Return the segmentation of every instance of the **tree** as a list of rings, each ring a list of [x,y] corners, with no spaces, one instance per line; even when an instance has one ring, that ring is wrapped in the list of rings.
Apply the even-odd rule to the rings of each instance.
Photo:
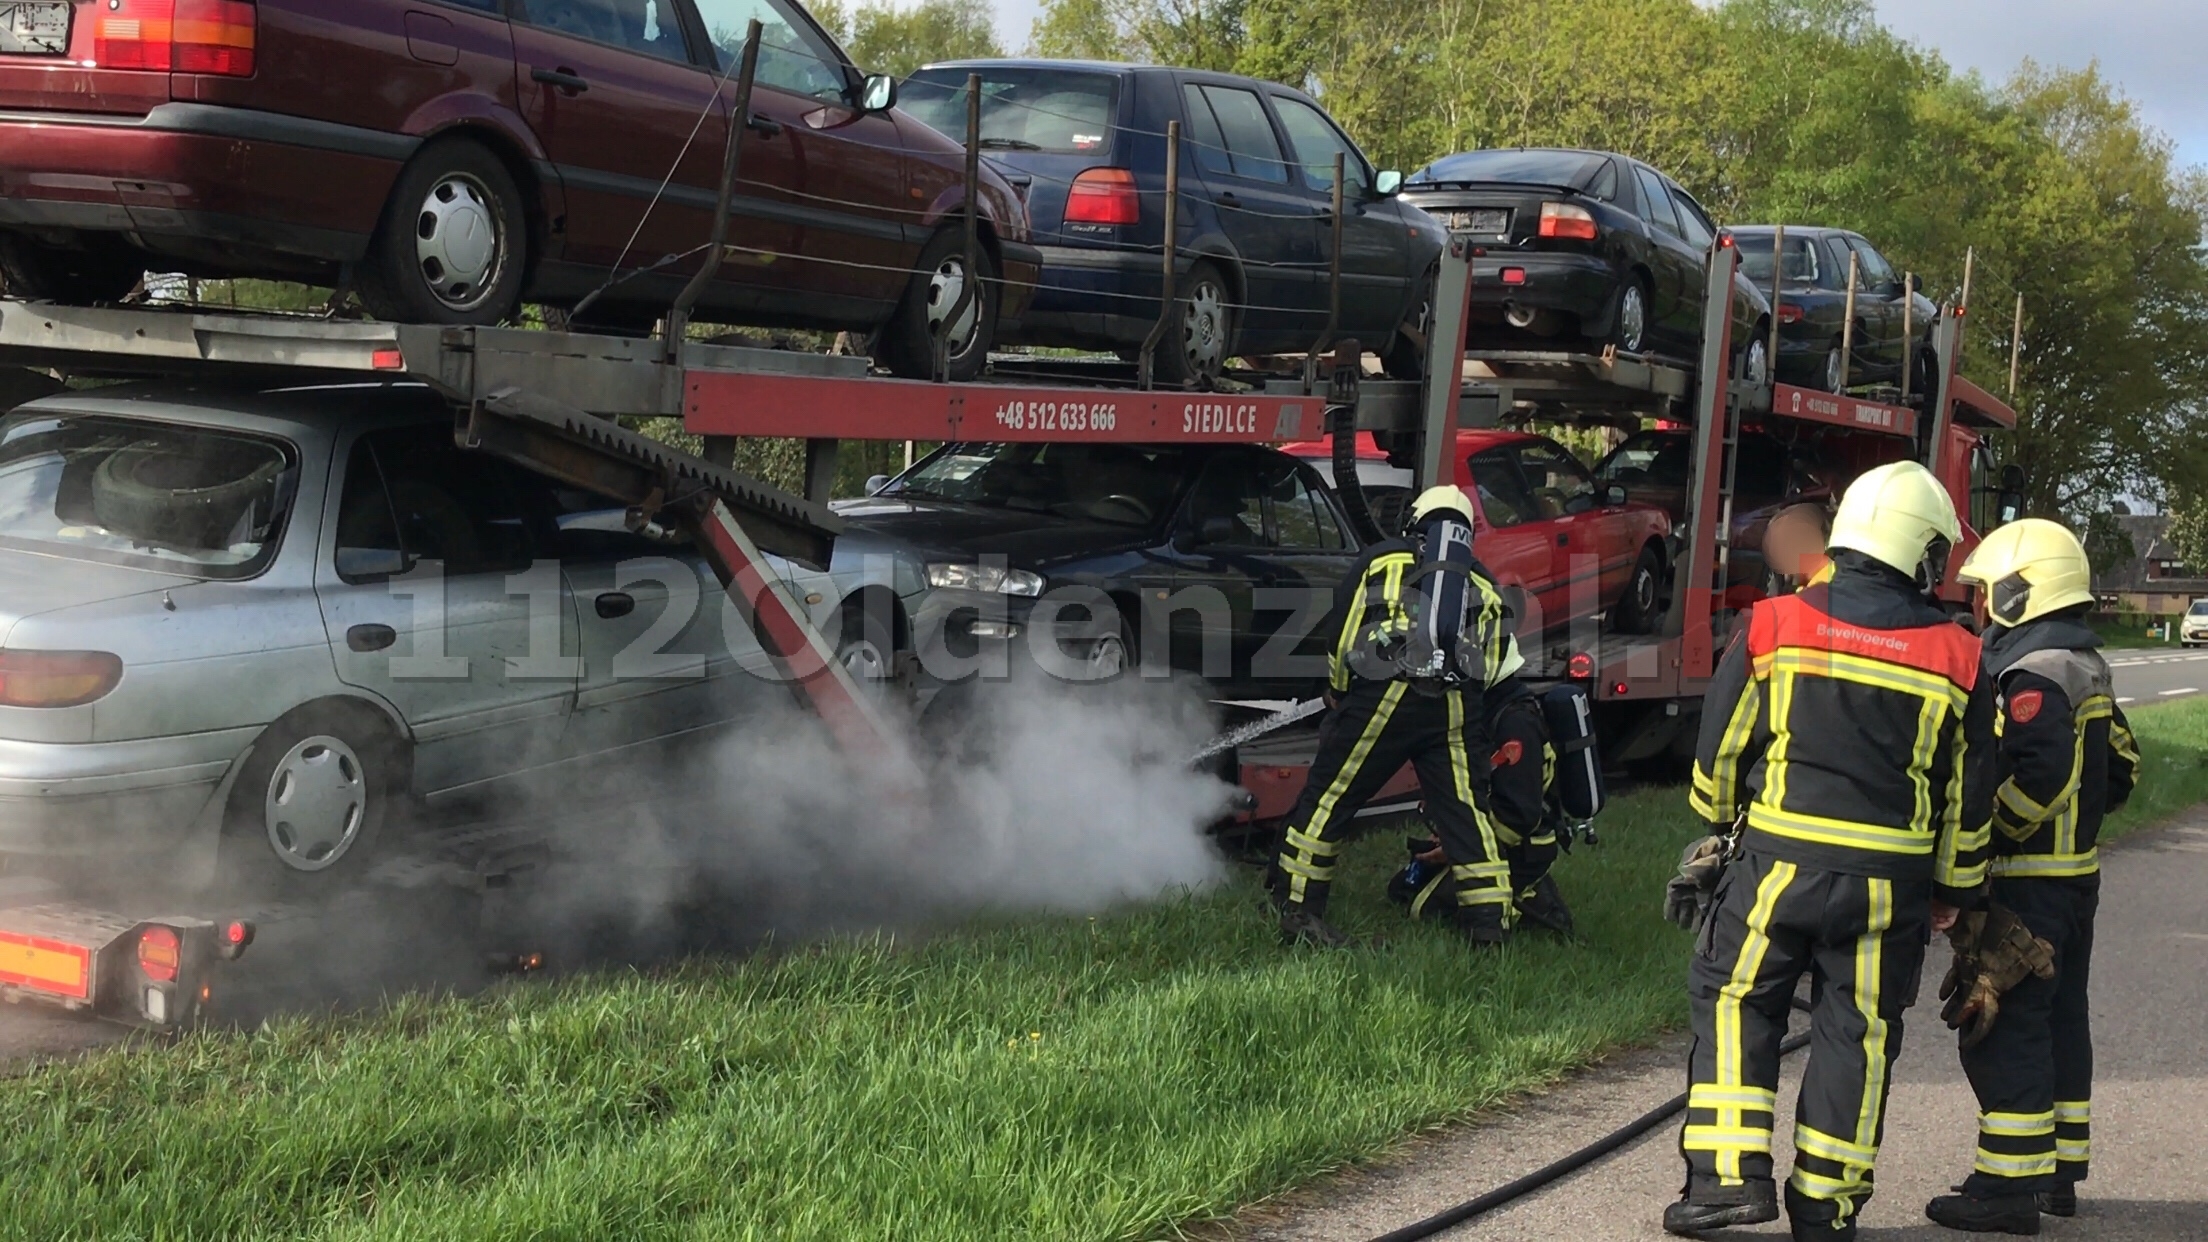
[[[887,73],[901,78],[931,61],[1002,56],[1004,52],[994,36],[994,8],[989,0],[928,0],[909,8],[900,8],[885,0],[846,10],[839,0],[826,0],[808,6],[816,19],[840,41],[855,62],[871,72]]]
[[[2116,517],[2124,515],[2116,512],[2093,513],[2082,525],[2083,533],[2081,541],[2086,551],[2093,575],[2097,580],[2135,561],[2139,554],[2133,540]]]
[[[2191,573],[2197,575],[2208,572],[2208,493],[2186,491],[2174,495],[2166,511],[2168,518],[2165,536],[2176,549]]]

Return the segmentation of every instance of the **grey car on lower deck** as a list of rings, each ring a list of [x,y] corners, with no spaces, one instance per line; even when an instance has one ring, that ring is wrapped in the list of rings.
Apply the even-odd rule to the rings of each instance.
[[[786,693],[758,678],[771,664],[701,558],[667,540],[629,532],[613,503],[454,446],[450,410],[426,389],[410,385],[344,384],[263,390],[129,386],[65,393],[23,405],[0,420],[0,855],[63,856],[144,867],[197,883],[232,875],[286,891],[360,873],[398,810],[428,810],[490,796],[595,787],[659,743],[729,725]],[[834,624],[839,602],[826,574],[782,564],[783,582],[823,624]]]

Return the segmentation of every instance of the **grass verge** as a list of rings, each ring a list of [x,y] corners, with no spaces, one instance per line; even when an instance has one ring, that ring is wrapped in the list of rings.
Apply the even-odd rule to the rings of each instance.
[[[1268,1195],[1480,1109],[1681,1020],[1684,937],[1658,918],[1661,882],[1695,828],[1674,789],[1621,798],[1604,818],[1604,845],[1570,855],[1561,872],[1584,929],[1577,945],[1529,935],[1505,954],[1473,955],[1440,929],[1405,926],[1377,895],[1396,848],[1386,837],[1351,850],[1339,913],[1347,928],[1389,937],[1381,948],[1336,954],[1282,950],[1251,882],[1107,916],[978,924],[911,946],[844,940],[782,955],[507,988],[469,1002],[406,998],[372,1018],[286,1021],[248,1035],[200,1035],[172,1047],[127,1047],[0,1082],[1,1236],[33,1238],[798,1239],[1144,1238]],[[2113,834],[2208,798],[2208,700],[2144,708],[2134,718],[2148,752],[2147,780]]]

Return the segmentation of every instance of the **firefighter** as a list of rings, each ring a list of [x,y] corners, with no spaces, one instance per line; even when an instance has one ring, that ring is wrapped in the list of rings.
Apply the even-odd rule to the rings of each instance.
[[[1849,1242],[1869,1195],[1890,1077],[1929,931],[1978,901],[1985,875],[1993,698],[1979,671],[1979,642],[1934,601],[1960,526],[1946,491],[1924,467],[1905,461],[1870,470],[1846,491],[1830,532],[1831,577],[1796,594],[1760,601],[1718,667],[1705,701],[1690,802],[1714,834],[1691,847],[1667,895],[1667,915],[1699,932],[1688,978],[1693,1026],[1688,1113],[1679,1144],[1689,1172],[1682,1198],[1663,1213],[1665,1230],[1685,1236],[1778,1217],[1771,1142],[1781,1044],[1799,978],[1812,974],[1812,1053],[1797,1099],[1793,1170],[1783,1196],[1794,1238]]]
[[[1569,935],[1574,923],[1551,872],[1559,851],[1559,826],[1564,813],[1550,793],[1557,774],[1557,757],[1539,695],[1518,675],[1525,662],[1513,638],[1508,641],[1500,678],[1487,688],[1484,737],[1491,748],[1487,806],[1509,871],[1515,920]],[[1389,893],[1417,919],[1433,911],[1433,897],[1444,887],[1448,875],[1439,839],[1408,841],[1413,859],[1390,883]]]
[[[1461,489],[1445,484],[1424,491],[1413,504],[1407,535],[1370,546],[1338,589],[1326,632],[1334,637],[1327,717],[1306,786],[1285,823],[1282,848],[1269,878],[1286,940],[1341,946],[1349,940],[1324,920],[1328,892],[1346,830],[1358,808],[1407,762],[1414,767],[1448,866],[1446,897],[1456,923],[1476,945],[1503,944],[1511,921],[1509,874],[1494,825],[1483,806],[1489,751],[1485,742],[1483,690],[1503,664],[1508,638],[1503,597],[1472,553],[1472,509]]]
[[[1984,624],[1983,668],[2000,701],[1990,869],[1992,907],[1951,930],[1957,961],[1942,989],[1950,1025],[1961,1027],[1961,1060],[1979,1103],[1979,1138],[1973,1170],[1954,1194],[1931,1200],[1925,1214],[1939,1224],[1966,1231],[2037,1235],[2040,1212],[2069,1217],[2076,1211],[2076,1185],[2088,1175],[2092,1055],[2086,993],[2099,888],[2096,837],[2103,814],[2127,801],[2137,772],[2138,751],[2085,615],[2093,604],[2089,560],[2077,537],[2053,521],[2022,518],[1989,533],[1957,575],[1978,588]]]
[[[1767,573],[1773,580],[1772,594],[1787,593],[1824,580],[1830,573],[1830,561],[1825,552],[1830,530],[1831,516],[1822,503],[1806,502],[1788,506],[1772,516],[1767,524],[1763,542],[1763,551]]]

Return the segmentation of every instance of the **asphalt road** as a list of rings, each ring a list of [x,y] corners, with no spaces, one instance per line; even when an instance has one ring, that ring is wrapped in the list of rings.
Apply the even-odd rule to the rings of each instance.
[[[2171,646],[2166,648],[2115,649],[2104,652],[2113,672],[2119,705],[2129,707],[2183,698],[2208,691],[2208,650],[2192,650]]]
[[[2208,1237],[2208,1170],[2197,1125],[2208,1111],[2208,885],[2208,811],[2196,811],[2174,826],[2134,838],[2106,851],[2092,998],[2097,1060],[2093,1169],[2076,1219],[2043,1218],[2045,1237],[2152,1242],[2200,1242]],[[1244,1237],[1265,1242],[1335,1242],[1374,1237],[1519,1177],[1606,1133],[1684,1089],[1684,1043],[1677,1040],[1577,1078],[1488,1125],[1467,1127],[1426,1142],[1380,1169],[1347,1177],[1279,1208],[1250,1214]],[[1924,994],[1908,1016],[1877,1173],[1877,1193],[1863,1216],[1865,1242],[1928,1242],[1963,1238],[1922,1219],[1923,1204],[1967,1172],[1975,1143],[1975,1105],[1933,1004],[1933,984],[1947,968],[1944,940],[1926,962]],[[1626,1150],[1507,1208],[1438,1236],[1457,1242],[1652,1242],[1667,1237],[1656,1224],[1664,1204],[1677,1197],[1683,1178],[1673,1121]],[[1802,1058],[1790,1057],[1776,1133],[1792,1134],[1791,1107]],[[1712,1237],[1786,1237],[1784,1221]]]

